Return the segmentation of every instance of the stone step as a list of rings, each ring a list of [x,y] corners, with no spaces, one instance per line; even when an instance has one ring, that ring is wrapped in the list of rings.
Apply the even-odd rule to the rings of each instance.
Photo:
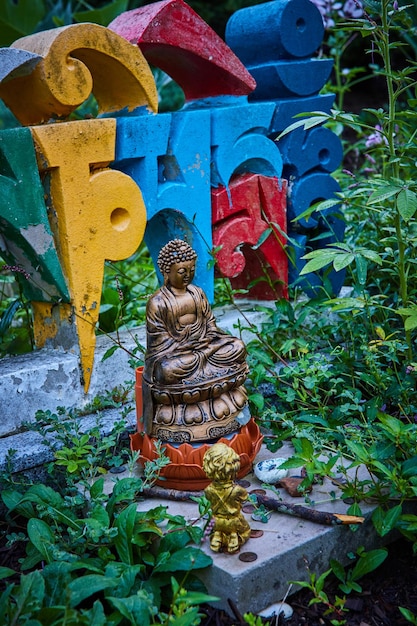
[[[344,565],[352,561],[347,554],[354,552],[362,545],[367,551],[386,543],[392,538],[378,538],[371,521],[371,516],[375,506],[364,503],[361,507],[365,522],[354,527],[342,525],[327,526],[273,511],[267,523],[253,520],[250,514],[245,515],[253,531],[262,531],[261,536],[250,538],[236,554],[217,553],[211,552],[208,537],[202,545],[202,549],[213,558],[213,566],[198,574],[206,586],[209,594],[216,596],[220,599],[215,605],[230,612],[229,599],[236,605],[241,613],[250,612],[257,613],[282,600],[290,592],[287,601],[291,605],[291,595],[300,589],[296,584],[291,585],[291,581],[309,581],[307,567],[318,576],[328,569],[330,559],[335,559]],[[342,491],[326,477],[323,484],[315,484],[309,498],[313,504],[307,505],[303,497],[290,497],[284,489],[279,489],[280,495],[268,488],[267,495],[285,501],[332,513],[346,514],[349,505],[341,499]],[[167,506],[170,515],[181,515],[191,522],[199,523],[198,505],[193,502],[180,502],[155,498],[147,498],[138,502],[138,510],[147,511],[160,505]],[[290,444],[286,444],[276,453],[270,453],[263,444],[255,462],[277,456],[287,458],[294,452]],[[252,472],[244,480],[249,481],[248,491],[265,487]],[[107,475],[106,487],[109,492],[114,481],[129,474],[125,473],[117,476]],[[367,474],[365,468],[359,468],[359,480]],[[290,470],[290,475],[296,475],[300,470]]]

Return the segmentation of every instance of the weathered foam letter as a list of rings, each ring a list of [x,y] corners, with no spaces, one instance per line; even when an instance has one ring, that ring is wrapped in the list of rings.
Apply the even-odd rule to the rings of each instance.
[[[51,118],[66,117],[93,93],[99,105],[100,112],[112,112],[126,108],[131,110],[140,106],[146,106],[157,112],[157,93],[154,79],[150,67],[139,49],[108,29],[98,25],[85,23],[72,25],[33,34],[16,41],[13,46],[39,55],[44,57],[36,66],[31,74],[13,78],[0,86],[0,96],[23,125],[43,123]]]
[[[135,251],[142,240],[146,224],[146,213],[140,190],[131,177],[107,167],[114,158],[116,123],[115,119],[102,119],[32,127],[38,153],[39,170],[48,172],[52,205],[56,218],[55,226],[58,238],[62,265],[69,285],[73,307],[76,319],[85,389],[88,389],[94,357],[95,339],[95,327],[98,319],[105,259],[117,260],[128,257]]]

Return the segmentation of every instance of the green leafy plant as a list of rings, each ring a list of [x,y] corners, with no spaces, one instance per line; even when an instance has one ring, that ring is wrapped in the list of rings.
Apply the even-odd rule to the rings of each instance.
[[[256,616],[250,613],[245,613],[243,616],[244,622],[250,626],[269,626],[270,622],[264,622],[264,621],[260,616]]]
[[[350,568],[346,571],[344,567],[335,559],[330,559],[331,572],[340,580],[339,589],[346,594],[350,594],[352,591],[361,592],[362,588],[358,582],[362,577],[378,568],[387,557],[388,553],[388,549],[377,549],[366,552],[364,548],[360,547],[357,551],[358,559],[353,568]]]
[[[7,508],[9,524],[27,518],[26,556],[21,566],[23,572],[18,583],[14,581],[5,588],[0,598],[0,616],[4,624],[48,623],[107,624],[154,624],[193,625],[199,623],[198,605],[216,599],[207,595],[192,573],[211,564],[211,559],[197,547],[202,538],[203,530],[196,526],[188,525],[183,517],[169,515],[165,507],[159,506],[144,512],[138,512],[135,500],[139,497],[150,475],[148,471],[148,478],[126,477],[115,481],[110,495],[104,489],[104,478],[98,479],[84,492],[62,494],[51,487],[39,484],[32,485],[24,491],[6,490],[1,493],[3,504]],[[7,578],[15,573],[8,568],[2,568],[0,577]]]
[[[268,320],[261,329],[253,329],[254,339],[249,344],[253,403],[264,427],[270,431],[267,439],[270,449],[277,449],[284,440],[292,439],[295,449],[293,464],[309,463],[309,477],[324,475],[333,469],[315,462],[324,455],[331,459],[340,454],[351,460],[351,469],[365,464],[370,476],[361,480],[345,475],[344,494],[353,498],[356,508],[364,498],[375,498],[379,504],[373,517],[376,529],[383,536],[396,527],[415,543],[416,533],[415,518],[408,515],[403,504],[416,496],[414,483],[417,398],[415,340],[417,327],[416,306],[417,291],[413,275],[417,257],[415,219],[417,208],[417,191],[414,174],[415,149],[414,142],[417,130],[414,95],[415,85],[414,64],[403,59],[399,68],[396,53],[404,50],[404,8],[398,8],[383,0],[379,2],[365,2],[362,17],[339,25],[343,38],[362,36],[373,55],[372,71],[387,88],[381,95],[381,107],[356,114],[335,110],[328,113],[316,112],[297,121],[284,131],[283,135],[301,127],[308,130],[324,123],[339,133],[349,129],[349,140],[344,139],[347,160],[353,169],[334,173],[343,188],[336,198],[311,206],[301,217],[308,219],[311,214],[319,214],[335,202],[342,203],[347,222],[346,240],[306,254],[303,275],[326,268],[347,271],[347,289],[338,297],[329,299],[325,294],[310,301],[275,303],[275,308],[265,310]],[[258,397],[260,383],[268,392],[263,399]]]
[[[387,549],[377,549],[366,552],[364,548],[360,547],[357,551],[357,559],[355,565],[351,568],[345,569],[341,563],[335,559],[330,559],[330,568],[318,576],[310,570],[308,563],[306,565],[309,581],[295,581],[293,582],[303,588],[310,590],[312,597],[309,602],[309,605],[316,604],[323,604],[326,608],[324,614],[333,626],[341,626],[347,622],[342,616],[348,610],[345,606],[346,602],[346,595],[350,594],[352,591],[361,592],[363,587],[357,582],[367,574],[377,569],[387,557],[388,553]],[[338,586],[344,595],[343,597],[335,596],[334,600],[331,599],[325,589],[325,584],[328,578],[332,574],[340,581]],[[355,554],[349,554],[350,558],[355,559]]]
[[[328,569],[319,576],[310,570],[308,564],[306,564],[309,580],[307,581],[293,581],[293,584],[296,584],[303,588],[307,589],[312,593],[312,597],[309,602],[309,605],[318,604],[322,604],[326,607],[324,613],[325,616],[331,615],[335,615],[336,617],[330,619],[331,626],[341,626],[347,622],[343,617],[343,613],[346,612],[345,606],[345,598],[335,597],[334,601],[331,600],[325,590],[325,583],[332,570]]]
[[[399,607],[399,610],[405,619],[410,623],[414,625],[417,625],[417,617],[413,612],[408,609],[404,607]]]
[[[49,464],[48,472],[57,476],[61,467],[64,471],[65,479],[73,484],[79,481],[88,482],[113,467],[119,467],[128,459],[128,454],[121,444],[121,439],[127,428],[127,423],[123,415],[123,406],[124,396],[117,396],[118,402],[114,399],[120,391],[116,390],[112,394],[109,399],[101,399],[96,404],[102,409],[103,405],[118,406],[121,410],[121,418],[107,434],[103,433],[100,424],[100,411],[96,411],[96,421],[91,425],[84,427],[78,412],[59,407],[56,414],[49,411],[36,411],[34,423],[26,423],[26,427],[41,434],[44,445],[50,447],[55,460]],[[128,406],[127,411],[132,409]]]
[[[0,266],[0,358],[8,354],[19,354],[32,350],[34,345],[30,310],[30,306],[24,296],[22,286],[22,280],[26,280],[26,274],[20,266],[12,266],[4,264]]]

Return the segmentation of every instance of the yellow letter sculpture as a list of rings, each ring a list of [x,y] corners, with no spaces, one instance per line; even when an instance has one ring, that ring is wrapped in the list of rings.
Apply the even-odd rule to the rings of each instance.
[[[101,112],[119,111],[125,108],[129,110],[146,105],[156,113],[157,107],[157,93],[154,78],[147,62],[139,49],[108,29],[98,25],[86,23],[67,26],[30,35],[14,42],[14,47],[36,53],[43,57],[30,75],[16,77],[4,84],[0,90],[0,95],[22,124],[26,125],[46,122],[52,118],[66,117],[89,97],[93,91]]]
[[[105,259],[116,260],[128,257],[135,251],[142,240],[146,225],[146,212],[141,193],[135,182],[128,175],[106,168],[114,158],[116,123],[115,119],[104,119],[63,123],[32,127],[41,172],[48,171],[50,178],[50,192],[59,240],[59,251],[64,273],[68,280],[76,321],[85,387],[88,388],[94,358],[95,338],[95,327],[98,320]]]
[[[75,317],[79,346],[84,389],[88,390],[94,360],[95,340],[95,327],[98,321],[105,259],[120,260],[133,254],[143,239],[146,223],[146,211],[140,189],[130,176],[108,167],[115,158],[116,120],[111,118],[53,122],[58,119],[66,118],[93,93],[102,113],[145,107],[156,113],[158,104],[156,85],[150,68],[139,48],[108,29],[94,24],[77,24],[35,34],[15,41],[14,47],[39,54],[42,58],[30,74],[15,77],[0,85],[0,96],[23,125],[42,124],[31,127],[39,168],[44,181],[48,215],[63,272],[70,292],[71,304],[33,303],[35,339],[39,347],[57,334],[62,320]]]

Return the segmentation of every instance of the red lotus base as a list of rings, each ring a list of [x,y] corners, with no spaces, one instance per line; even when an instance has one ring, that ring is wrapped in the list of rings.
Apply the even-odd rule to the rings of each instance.
[[[205,453],[212,443],[205,443],[192,445],[185,443],[176,446],[164,442],[163,447],[171,462],[161,470],[160,477],[156,484],[167,489],[188,490],[192,491],[203,490],[210,482],[202,468],[203,458]],[[222,438],[218,440],[234,449],[240,455],[241,465],[237,478],[242,478],[251,471],[253,462],[261,446],[263,437],[256,423],[253,418],[231,438]],[[140,451],[141,455],[139,461],[142,465],[158,457],[154,444],[155,440],[143,433],[137,432],[131,436],[131,451]]]

